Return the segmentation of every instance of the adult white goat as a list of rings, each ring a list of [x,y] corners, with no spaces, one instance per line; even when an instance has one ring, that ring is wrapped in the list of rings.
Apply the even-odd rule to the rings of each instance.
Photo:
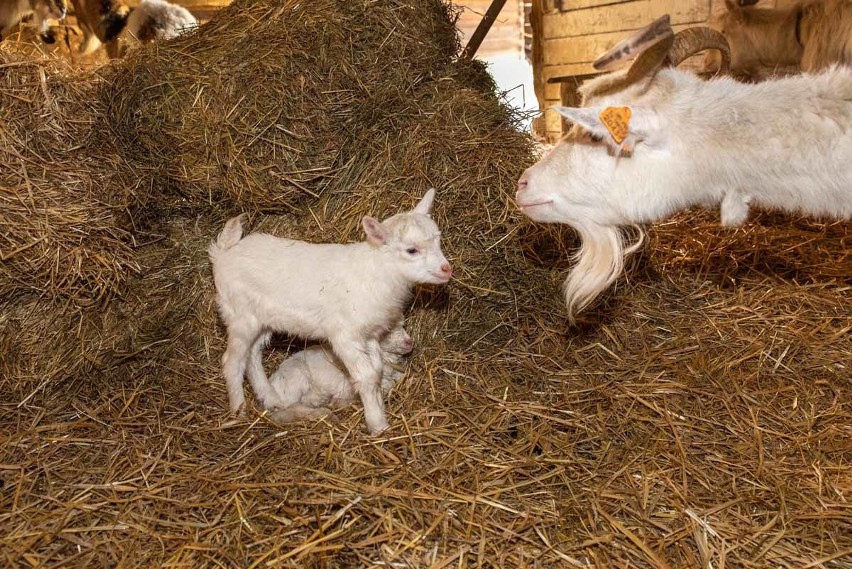
[[[736,75],[760,77],[765,72],[772,73],[779,69],[792,68],[808,71],[819,71],[835,63],[852,64],[852,0],[801,0],[789,8],[754,8],[755,0],[725,0],[726,10],[710,24],[721,31],[729,43],[731,58],[731,71]],[[707,54],[706,64],[709,69],[716,63],[716,54]]]
[[[55,38],[49,32],[49,19],[61,20],[65,17],[67,9],[65,0],[0,0],[0,41],[7,37],[24,18],[31,14],[33,18],[33,22],[41,39],[46,43],[55,43]]]
[[[583,108],[556,108],[576,126],[551,152],[521,175],[516,196],[517,206],[534,221],[567,223],[577,230],[582,240],[576,264],[565,282],[564,291],[570,320],[618,277],[623,267],[623,256],[637,249],[640,242],[626,247],[618,227],[653,222],[693,206],[720,206],[723,226],[736,226],[746,221],[751,205],[812,215],[849,219],[852,214],[852,68],[834,67],[820,74],[788,77],[756,84],[744,84],[727,77],[707,81],[664,64],[676,65],[687,55],[711,47],[725,50],[724,39],[708,28],[695,28],[674,36],[666,19],[661,32],[648,42],[647,31],[660,23],[656,22],[615,47],[600,62],[611,63],[618,52],[634,55],[637,44],[645,47],[628,69],[605,74],[583,86]]]
[[[341,408],[353,403],[357,395],[342,363],[328,344],[319,344],[307,348],[284,360],[270,378],[270,382],[286,406],[268,414],[272,420],[281,423],[288,423],[308,419],[319,418],[330,413],[332,408]],[[413,347],[413,340],[400,323],[380,340],[380,346],[383,364],[380,386],[383,394],[387,394],[403,374],[398,368],[402,364],[404,356],[410,353]]]
[[[395,215],[382,222],[366,215],[361,219],[368,241],[351,244],[313,244],[261,234],[253,234],[243,238],[240,217],[231,219],[209,249],[220,312],[228,330],[228,344],[223,359],[223,374],[227,385],[231,411],[236,412],[244,405],[243,376],[247,374],[256,395],[266,409],[286,406],[266,377],[262,364],[262,350],[273,332],[284,332],[307,339],[327,340],[345,367],[364,406],[366,423],[370,433],[377,434],[388,427],[380,383],[383,365],[379,341],[402,317],[403,307],[410,299],[414,285],[420,283],[444,284],[451,278],[452,270],[440,248],[440,231],[430,215],[435,192],[431,189],[412,211]]]

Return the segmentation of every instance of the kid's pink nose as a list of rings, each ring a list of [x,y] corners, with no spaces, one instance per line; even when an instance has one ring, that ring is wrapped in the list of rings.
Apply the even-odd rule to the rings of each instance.
[[[403,341],[403,348],[407,350],[411,350],[413,347],[413,342],[411,339],[407,339]]]
[[[445,274],[448,276],[452,276],[452,268],[450,264],[449,263],[445,263],[440,266],[440,270]]]

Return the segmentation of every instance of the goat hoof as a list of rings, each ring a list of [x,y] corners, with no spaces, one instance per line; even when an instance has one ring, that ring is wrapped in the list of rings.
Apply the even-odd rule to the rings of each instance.
[[[369,432],[371,436],[376,436],[380,435],[386,431],[390,429],[390,425],[386,421],[377,426],[372,428],[369,428]]]

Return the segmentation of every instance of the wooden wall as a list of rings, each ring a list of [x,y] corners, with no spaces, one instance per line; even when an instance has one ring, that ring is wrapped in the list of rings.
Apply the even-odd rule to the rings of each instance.
[[[688,27],[707,24],[712,16],[725,10],[724,0],[537,0],[532,8],[541,10],[541,29],[538,37],[533,39],[540,52],[534,59],[534,71],[538,85],[539,106],[546,111],[543,118],[538,124],[546,130],[545,135],[551,139],[559,136],[561,129],[561,119],[555,112],[547,109],[560,101],[560,84],[547,82],[554,77],[590,74],[595,72],[591,65],[595,58],[635,30],[644,26],[664,14],[669,14],[675,31]],[[769,7],[788,5],[794,0],[760,0],[758,6]]]
[[[523,55],[523,0],[507,0],[503,8],[495,21],[477,52],[477,56],[482,57],[512,53]],[[461,34],[462,46],[465,45],[493,0],[458,0],[453,3],[463,9],[459,19],[458,26]]]

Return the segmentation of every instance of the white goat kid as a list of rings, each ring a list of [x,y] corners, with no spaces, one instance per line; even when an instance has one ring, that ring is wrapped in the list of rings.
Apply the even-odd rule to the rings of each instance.
[[[142,0],[136,8],[130,8],[120,0],[71,0],[74,6],[78,23],[84,34],[84,40],[79,49],[82,54],[91,54],[103,44],[109,57],[114,58],[124,56],[127,50],[139,44],[160,40],[170,39],[196,28],[197,22],[193,15],[184,7],[161,0]]]
[[[327,343],[309,347],[284,360],[270,378],[270,382],[286,406],[268,414],[272,420],[281,423],[288,423],[306,419],[320,418],[330,413],[332,408],[341,408],[353,403],[357,395],[342,363]],[[400,324],[383,337],[380,342],[383,364],[381,380],[381,392],[386,395],[404,373],[397,368],[403,363],[403,357],[411,352],[413,345],[411,337]]]
[[[228,344],[223,359],[223,374],[227,385],[231,411],[236,413],[244,404],[243,377],[246,373],[256,395],[266,409],[283,407],[284,403],[266,377],[261,361],[262,350],[273,332],[284,332],[307,339],[327,340],[345,367],[363,403],[368,430],[375,435],[388,427],[380,385],[383,365],[379,341],[402,318],[403,308],[410,299],[414,285],[421,283],[442,284],[449,281],[453,272],[440,247],[440,231],[430,216],[435,191],[430,189],[412,211],[395,215],[382,222],[366,215],[361,219],[368,241],[351,244],[314,244],[262,234],[253,234],[243,238],[240,217],[231,219],[209,249],[220,312],[228,331]]]
[[[142,0],[139,5],[130,12],[126,24],[119,37],[121,56],[127,49],[141,44],[171,39],[195,29],[198,25],[194,16],[184,7],[161,0]]]
[[[7,37],[24,18],[29,15],[33,15],[33,22],[40,37],[45,43],[54,43],[55,39],[49,32],[49,19],[63,20],[68,9],[64,0],[0,0],[0,41]]]
[[[516,201],[521,210],[534,221],[567,223],[580,233],[582,243],[575,266],[566,280],[564,289],[570,320],[616,279],[623,267],[623,255],[637,249],[638,243],[626,249],[618,227],[653,222],[690,207],[720,205],[722,224],[733,227],[746,221],[751,205],[817,216],[850,219],[852,209],[852,68],[836,67],[816,75],[798,76],[746,85],[724,77],[707,82],[663,64],[676,65],[687,55],[711,47],[725,50],[725,43],[718,33],[705,28],[688,30],[692,35],[673,35],[667,21],[664,32],[646,47],[629,69],[606,74],[583,86],[583,108],[556,108],[576,126],[551,152],[526,171],[519,180]],[[627,52],[655,23],[610,50]],[[630,120],[611,120],[624,110],[629,108]],[[603,113],[614,134],[604,124]]]

